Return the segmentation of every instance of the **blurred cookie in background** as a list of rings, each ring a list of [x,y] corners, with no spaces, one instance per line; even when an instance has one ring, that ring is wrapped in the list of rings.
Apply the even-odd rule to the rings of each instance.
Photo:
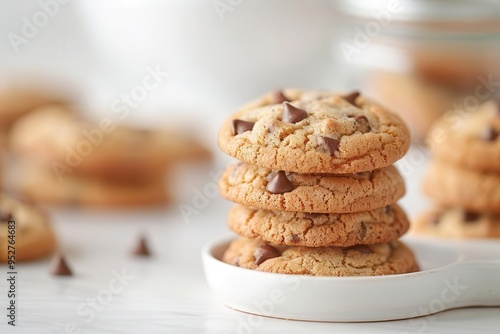
[[[183,163],[200,164],[211,161],[211,153],[206,147],[189,135],[171,130],[135,128],[118,124],[107,118],[103,118],[98,122],[84,121],[76,112],[65,106],[46,106],[38,109],[22,117],[13,125],[8,133],[7,140],[11,155],[19,166],[14,177],[13,188],[37,202],[55,205],[79,205],[89,207],[163,205],[170,203],[171,171],[176,164]]]
[[[458,110],[448,114],[444,117],[438,120],[433,126],[427,141],[430,148],[435,157],[439,159],[450,163],[477,171],[486,172],[500,173],[500,141],[498,137],[500,133],[500,100],[491,100],[486,103],[482,104],[478,109],[471,112],[464,110]]]
[[[97,123],[82,120],[68,108],[59,106],[51,106],[41,108],[20,119],[12,128],[8,136],[9,148],[14,155],[30,160],[35,160],[43,165],[48,166],[60,174],[76,171],[81,174],[121,179],[140,178],[155,178],[159,174],[163,174],[168,165],[184,161],[206,161],[211,159],[211,153],[207,148],[190,136],[169,130],[132,128],[117,124],[110,119],[104,118]]]
[[[424,180],[423,185],[424,192],[440,204],[447,206],[458,206],[470,210],[480,212],[493,212],[500,213],[500,173],[490,173],[480,172],[454,165],[441,160],[435,159],[430,165]]]
[[[451,209],[431,210],[422,214],[416,221],[412,229],[415,233],[446,237],[500,237],[499,215],[500,211],[500,116],[499,102],[495,100],[491,100],[472,110],[455,110],[447,113],[433,125],[428,135],[427,140],[433,154],[433,158],[423,182],[423,190],[428,195],[441,207]]]
[[[13,239],[8,237],[13,235],[11,232],[15,226],[15,261],[27,261],[42,258],[52,254],[56,247],[56,238],[50,225],[49,220],[45,213],[36,207],[0,194],[0,246],[0,263],[7,263],[9,254],[9,240]]]
[[[419,216],[412,227],[412,232],[416,234],[430,235],[430,236],[450,238],[500,238],[500,214],[477,213],[459,208],[442,208],[440,209],[434,209]]]
[[[17,191],[35,202],[55,206],[66,206],[87,208],[94,207],[128,207],[151,206],[164,206],[169,204],[171,200],[167,188],[167,184],[163,178],[145,180],[111,181],[104,178],[85,176],[80,176],[76,174],[67,175],[61,181],[53,171],[39,168],[27,168],[23,172],[16,185]]]

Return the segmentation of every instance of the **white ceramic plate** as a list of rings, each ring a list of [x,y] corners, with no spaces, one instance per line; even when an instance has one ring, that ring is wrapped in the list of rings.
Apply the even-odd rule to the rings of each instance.
[[[416,273],[373,277],[318,277],[299,275],[274,274],[245,269],[223,263],[220,259],[231,239],[226,238],[207,244],[202,253],[203,263],[208,284],[222,302],[233,309],[254,314],[285,319],[316,321],[355,322],[392,320],[418,317],[454,308],[476,306],[500,306],[500,242],[496,241],[449,242],[424,239],[404,238],[405,243],[414,250],[422,270]]]

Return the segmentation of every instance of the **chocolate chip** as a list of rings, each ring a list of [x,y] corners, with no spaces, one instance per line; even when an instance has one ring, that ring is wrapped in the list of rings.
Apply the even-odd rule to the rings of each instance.
[[[285,237],[285,242],[288,243],[296,244],[297,243],[301,240],[300,239],[299,235],[293,233],[290,235]]]
[[[393,215],[393,209],[391,205],[389,205],[385,207],[385,214],[388,215]]]
[[[371,128],[369,121],[367,117],[363,115],[357,115],[355,118],[356,123],[357,121],[358,128],[362,133],[368,132],[372,129]]]
[[[499,132],[497,130],[490,126],[487,126],[483,131],[481,135],[481,139],[485,141],[495,141],[498,137],[499,136]]]
[[[132,253],[133,255],[140,256],[149,256],[151,255],[149,249],[147,245],[147,242],[144,236],[141,236],[138,243]]]
[[[466,212],[463,212],[463,218],[464,222],[468,223],[477,221],[480,217],[480,214],[478,213],[468,211],[464,211]]]
[[[71,276],[73,275],[71,270],[67,264],[66,261],[63,256],[59,253],[56,253],[52,261],[51,267],[51,271],[50,271],[52,275],[61,276]]]
[[[9,211],[2,211],[4,210],[0,211],[0,222],[7,222],[13,220],[13,217],[11,212]]]
[[[232,134],[234,135],[238,135],[242,133],[247,131],[251,131],[253,128],[255,123],[254,122],[250,122],[237,119],[234,119],[232,123]]]
[[[273,97],[273,104],[280,104],[284,102],[290,102],[291,100],[287,98],[281,90],[279,91],[274,92]]]
[[[364,245],[355,245],[353,246],[344,248],[344,253],[348,252],[349,251],[357,251],[363,254],[368,254],[372,253],[372,251],[368,246]]]
[[[361,227],[360,231],[359,238],[360,241],[364,239],[366,236],[367,232],[367,228],[365,222],[361,222]]]
[[[359,123],[369,123],[369,122],[366,116],[362,115],[357,115],[356,117],[355,115],[355,120]]]
[[[331,138],[323,136],[319,136],[317,140],[319,145],[323,146],[331,155],[334,155],[335,152],[337,152],[339,144],[340,143],[338,139]]]
[[[282,254],[275,248],[267,244],[264,244],[257,248],[254,252],[255,264],[259,265],[268,260],[272,258],[278,257]]]
[[[278,171],[271,181],[269,181],[266,189],[271,193],[274,194],[281,194],[289,192],[295,189],[293,185],[287,177],[284,171]]]
[[[308,113],[304,110],[298,108],[294,106],[287,102],[282,103],[284,107],[284,111],[282,119],[283,122],[294,123],[296,123],[304,119],[308,116]]]
[[[342,98],[351,104],[355,106],[357,106],[356,102],[355,102],[356,100],[360,95],[361,94],[357,91],[353,91],[353,92],[344,96],[341,96]]]

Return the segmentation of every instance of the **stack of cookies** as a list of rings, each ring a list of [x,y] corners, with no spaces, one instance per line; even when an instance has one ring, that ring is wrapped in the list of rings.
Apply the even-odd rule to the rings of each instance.
[[[68,108],[57,106],[51,106],[36,110],[18,120],[11,128],[8,138],[8,144],[11,151],[20,160],[19,177],[16,187],[21,193],[36,202],[59,205],[106,206],[134,206],[167,204],[169,200],[166,178],[170,166],[174,163],[191,158],[206,159],[210,157],[210,152],[197,142],[186,136],[161,130],[138,129],[116,124],[110,119],[104,118],[98,123],[84,121]]]
[[[398,171],[392,164],[406,153],[410,141],[408,130],[399,118],[368,101],[357,93],[341,96],[332,93],[291,90],[269,94],[245,106],[230,117],[223,125],[219,134],[219,146],[226,153],[242,161],[228,167],[220,178],[219,189],[223,197],[237,203],[229,213],[228,226],[241,237],[232,242],[223,256],[224,262],[244,268],[277,273],[329,276],[364,276],[406,273],[419,270],[413,254],[398,238],[408,230],[409,222],[404,212],[395,202],[405,194],[404,183]]]
[[[439,204],[436,208],[420,216],[414,226],[414,232],[424,234],[444,237],[469,238],[500,237],[500,101],[488,101],[472,112],[456,111],[447,114],[434,125],[428,138],[428,142],[434,156],[424,182],[424,191]]]

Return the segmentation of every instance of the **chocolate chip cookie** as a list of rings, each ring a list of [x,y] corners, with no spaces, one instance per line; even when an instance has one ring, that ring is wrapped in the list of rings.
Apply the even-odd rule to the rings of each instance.
[[[59,169],[63,174],[66,169],[82,174],[122,179],[139,178],[157,179],[164,174],[167,166],[178,161],[194,159],[210,159],[210,152],[202,145],[193,139],[172,131],[130,128],[123,125],[115,124],[111,119],[103,119],[99,124],[80,120],[77,115],[66,108],[53,106],[39,109],[23,117],[12,127],[8,140],[11,151],[19,156],[33,160],[43,164],[45,168]]]
[[[25,170],[22,177],[18,182],[17,187],[20,193],[36,202],[53,205],[60,205],[90,207],[119,207],[163,205],[168,204],[170,200],[165,183],[161,180],[149,180],[125,182],[118,182],[108,181],[95,177],[81,177],[74,175],[66,176],[62,182],[59,181],[54,173],[50,170],[38,169],[34,169]]]
[[[219,189],[222,196],[231,201],[250,206],[269,210],[303,212],[328,213],[344,213],[366,211],[384,207],[394,203],[404,195],[405,191],[404,182],[396,168],[392,166],[362,173],[341,175],[329,174],[328,175],[287,173],[283,171],[275,171],[251,165],[240,163],[228,167],[219,180]]]
[[[470,211],[483,212],[491,212],[500,213],[500,174],[480,172],[463,168],[436,159],[430,165],[423,184],[424,191],[441,205],[449,207],[454,207],[458,206]]]
[[[231,243],[224,255],[222,260],[226,263],[244,268],[267,272],[286,274],[294,274],[318,276],[367,276],[401,274],[418,271],[418,265],[411,251],[400,241],[370,245],[360,245],[349,247],[319,247],[315,248],[292,246],[283,246],[271,244],[259,240],[240,238]]]
[[[55,250],[56,244],[56,238],[49,224],[49,220],[45,214],[37,208],[0,194],[0,262],[6,263],[9,256],[14,253],[9,253],[9,240],[13,240],[8,230],[15,225],[15,255],[16,261],[24,261],[33,260],[45,257],[49,255]]]
[[[319,247],[334,246],[345,247],[360,244],[371,244],[387,242],[401,237],[409,229],[409,222],[404,212],[398,205],[394,204],[375,210],[356,213],[334,214],[328,214],[270,211],[238,205],[233,207],[228,216],[228,226],[235,232],[244,237],[261,240],[275,244],[311,247]]]
[[[500,214],[479,213],[470,211],[454,207],[456,208],[438,208],[424,213],[420,215],[412,226],[412,233],[437,237],[454,238],[500,238]]]
[[[218,143],[222,151],[244,162],[266,168],[298,173],[357,173],[390,166],[407,152],[410,142],[409,131],[398,116],[386,111],[358,94],[339,95],[331,93],[292,91],[285,90],[285,92],[270,94],[242,108],[225,121],[219,133]]]
[[[460,111],[456,111],[448,113],[435,124],[429,133],[428,140],[429,146],[436,157],[442,160],[462,167],[480,171],[500,173],[500,101],[492,100],[482,105],[479,109],[472,112]]]

